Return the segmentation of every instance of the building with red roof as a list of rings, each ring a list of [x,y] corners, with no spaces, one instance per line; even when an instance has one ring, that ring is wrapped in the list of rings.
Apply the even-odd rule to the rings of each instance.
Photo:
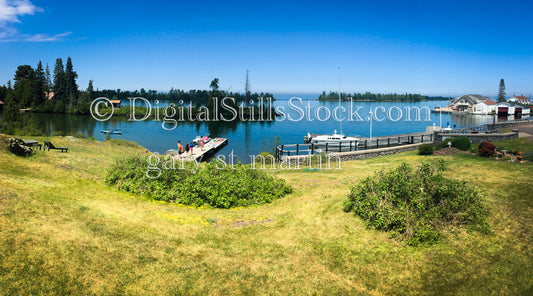
[[[522,95],[518,96],[514,96],[507,101],[511,102],[518,103],[525,105],[531,105],[531,103],[530,99]]]

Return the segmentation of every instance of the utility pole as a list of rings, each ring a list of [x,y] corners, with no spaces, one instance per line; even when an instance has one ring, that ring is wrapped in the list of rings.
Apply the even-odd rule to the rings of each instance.
[[[249,104],[250,96],[250,91],[249,74],[249,70],[247,70],[246,73],[245,91],[246,104],[248,105]]]

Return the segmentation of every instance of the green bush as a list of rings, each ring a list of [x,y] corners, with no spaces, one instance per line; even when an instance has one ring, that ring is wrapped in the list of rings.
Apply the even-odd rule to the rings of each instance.
[[[73,137],[81,139],[86,139],[87,137],[85,133],[84,132],[74,131],[73,130],[72,135]]]
[[[418,154],[421,155],[432,155],[433,153],[433,146],[429,144],[423,144],[418,147]]]
[[[524,161],[525,160],[528,160],[533,161],[533,151],[525,151],[522,156],[523,156]]]
[[[471,146],[471,142],[469,138],[467,137],[458,137],[451,140],[452,146],[458,149],[463,151],[467,151],[469,150]]]
[[[60,137],[65,136],[65,133],[62,131],[53,131],[50,135],[50,136],[55,137]]]
[[[277,179],[261,170],[255,170],[243,165],[236,165],[232,168],[221,163],[214,162],[198,168],[192,163],[187,162],[183,164],[179,162],[175,163],[174,169],[164,169],[173,167],[161,157],[161,161],[155,164],[155,159],[151,160],[153,165],[148,172],[148,158],[135,156],[117,162],[110,168],[105,180],[108,185],[112,185],[121,190],[145,196],[157,200],[198,206],[207,205],[217,208],[227,208],[257,204],[268,203],[291,192],[292,188],[285,184],[284,180]],[[150,178],[146,176],[154,177],[158,176],[158,169],[162,173],[156,178]]]
[[[482,200],[478,193],[464,182],[448,179],[443,176],[444,166],[443,160],[436,163],[422,163],[416,168],[412,168],[409,164],[403,163],[398,167],[390,171],[381,171],[372,176],[368,177],[352,188],[347,200],[343,201],[344,211],[348,212],[352,211],[366,220],[368,225],[380,230],[390,231],[391,237],[406,241],[408,245],[417,245],[421,243],[433,243],[437,241],[443,229],[452,226],[468,225],[473,229],[485,232],[490,232],[490,228],[486,221],[488,213],[482,204]]]
[[[274,161],[275,163],[274,155],[268,152],[262,152],[255,158],[256,166],[260,168],[262,165],[264,160],[264,162],[265,166],[270,165],[272,165]]]
[[[434,150],[436,151],[441,149],[446,148],[448,147],[448,143],[449,139],[446,139],[444,140],[440,143],[437,145],[436,145]]]
[[[138,148],[139,146],[139,144],[138,143],[134,141],[130,141],[123,139],[110,139],[109,142],[114,144],[117,145],[129,147],[134,148]]]

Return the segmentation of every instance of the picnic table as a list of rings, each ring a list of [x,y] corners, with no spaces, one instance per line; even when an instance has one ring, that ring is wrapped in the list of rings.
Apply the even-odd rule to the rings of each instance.
[[[38,147],[40,151],[41,150],[42,144],[39,144],[37,140],[29,139],[31,140],[24,140],[22,141],[25,146],[32,147],[32,148],[34,147]]]

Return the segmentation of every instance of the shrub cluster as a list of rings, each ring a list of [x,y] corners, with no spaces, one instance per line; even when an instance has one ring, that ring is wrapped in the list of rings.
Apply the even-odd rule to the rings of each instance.
[[[452,147],[454,147],[458,149],[463,151],[467,151],[470,149],[471,143],[470,139],[467,137],[456,137],[458,138],[453,138],[451,141]]]
[[[242,165],[235,165],[234,169],[229,166],[223,168],[220,164],[210,163],[200,167],[196,167],[191,163],[186,163],[182,168],[180,163],[176,163],[176,169],[164,169],[165,162],[158,163],[156,167],[161,170],[161,175],[157,178],[150,178],[146,177],[148,165],[147,157],[134,156],[116,162],[109,170],[105,180],[107,184],[131,193],[143,195],[156,200],[199,206],[206,205],[218,208],[227,208],[257,204],[268,203],[291,192],[292,188],[285,184],[284,180],[277,179],[261,170],[254,170]]]
[[[428,144],[423,144],[418,147],[418,154],[421,155],[432,155],[434,150],[432,145]]]
[[[344,211],[348,212],[352,211],[366,220],[369,226],[390,232],[391,236],[400,240],[404,240],[410,245],[417,245],[421,243],[433,243],[437,241],[443,229],[451,226],[468,225],[474,229],[489,233],[490,228],[486,221],[488,213],[482,204],[482,200],[478,193],[464,182],[448,179],[443,176],[444,164],[441,159],[438,163],[422,163],[416,169],[405,163],[390,171],[381,171],[372,176],[365,179],[359,184],[352,188],[347,200],[344,201]]]
[[[445,148],[449,147],[448,146],[448,140],[445,140],[443,141],[437,145],[435,147],[435,151]]]
[[[495,154],[496,148],[492,143],[485,141],[478,144],[479,152],[478,152],[480,156],[489,157]]]

